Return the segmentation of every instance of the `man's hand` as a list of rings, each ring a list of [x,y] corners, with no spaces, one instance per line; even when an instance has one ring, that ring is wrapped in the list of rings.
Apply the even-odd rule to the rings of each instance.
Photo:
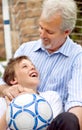
[[[81,106],[77,106],[72,108],[68,111],[76,115],[79,120],[80,130],[82,130],[82,107]]]
[[[25,93],[36,93],[36,91],[30,88],[25,88],[18,84],[16,85],[10,86],[6,85],[0,86],[0,96],[5,97],[7,100],[7,102],[13,101],[11,100],[17,96],[22,93],[22,94]]]
[[[10,101],[14,98],[20,94],[18,93],[22,93],[24,90],[22,86],[18,84],[17,85],[9,86],[6,85],[6,87],[2,86],[4,87],[3,92],[3,96],[5,97],[6,96]]]

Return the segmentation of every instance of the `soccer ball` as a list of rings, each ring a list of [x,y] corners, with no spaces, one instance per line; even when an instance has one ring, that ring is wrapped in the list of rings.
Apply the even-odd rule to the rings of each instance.
[[[24,94],[17,96],[9,105],[7,110],[6,117],[7,123],[9,128],[15,130],[46,130],[46,129],[51,122],[53,118],[53,113],[51,108],[48,102],[42,97],[37,94]]]

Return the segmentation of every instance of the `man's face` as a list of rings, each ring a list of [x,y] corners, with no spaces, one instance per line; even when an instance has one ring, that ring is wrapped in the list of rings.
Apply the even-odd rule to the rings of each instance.
[[[61,27],[62,20],[61,16],[56,14],[53,18],[48,21],[45,20],[42,16],[40,17],[39,26],[40,37],[42,41],[43,45],[45,48],[46,49],[47,49],[49,53],[51,53],[57,50],[62,46],[65,41],[68,34],[68,32],[66,31],[61,31],[60,27]]]
[[[24,87],[30,88],[37,87],[39,83],[39,76],[38,72],[34,66],[31,62],[31,61],[24,59],[23,60],[16,64],[15,67],[15,80],[16,80],[18,84],[22,85]]]

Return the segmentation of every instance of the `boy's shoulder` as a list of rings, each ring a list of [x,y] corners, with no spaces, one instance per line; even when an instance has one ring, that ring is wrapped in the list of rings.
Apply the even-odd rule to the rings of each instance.
[[[53,91],[47,91],[43,92],[38,92],[41,94],[39,95],[45,98],[46,97],[47,98],[51,98],[49,97],[54,98],[55,98],[55,99],[60,97],[58,93],[59,92]]]

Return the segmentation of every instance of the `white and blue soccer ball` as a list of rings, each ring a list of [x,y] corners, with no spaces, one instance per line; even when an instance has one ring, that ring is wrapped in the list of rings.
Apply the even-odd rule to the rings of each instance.
[[[10,105],[8,107],[6,115],[6,119],[8,124],[8,127],[13,130],[46,130],[46,129],[51,122],[53,118],[53,113],[51,108],[49,104],[45,99],[40,96],[36,94],[23,94],[18,96],[10,103]]]

